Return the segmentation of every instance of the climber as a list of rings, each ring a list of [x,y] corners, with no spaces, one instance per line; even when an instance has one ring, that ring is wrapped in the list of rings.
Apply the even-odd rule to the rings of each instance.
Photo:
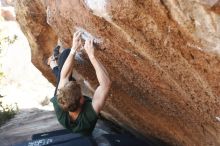
[[[54,48],[54,55],[48,59],[48,64],[52,69],[55,75],[57,80],[57,84],[54,96],[51,100],[53,104],[57,118],[61,125],[75,133],[79,133],[85,135],[91,134],[94,128],[98,118],[98,114],[99,114],[103,107],[109,91],[111,83],[108,73],[104,67],[97,58],[94,53],[93,40],[87,40],[84,45],[84,48],[96,72],[97,77],[99,84],[93,95],[92,100],[88,97],[82,95],[80,86],[77,82],[72,76],[73,65],[74,61],[74,56],[79,49],[81,45],[81,31],[74,33],[72,45],[72,49],[64,49],[58,56],[58,60],[56,59],[57,51],[59,52],[59,47]]]

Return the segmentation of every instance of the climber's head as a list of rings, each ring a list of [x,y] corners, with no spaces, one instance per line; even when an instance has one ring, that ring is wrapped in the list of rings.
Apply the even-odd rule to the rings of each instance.
[[[72,112],[76,111],[82,105],[84,101],[84,99],[81,92],[81,88],[79,84],[75,81],[68,81],[62,88],[58,89],[57,99],[59,104],[63,110],[67,112],[67,111]]]

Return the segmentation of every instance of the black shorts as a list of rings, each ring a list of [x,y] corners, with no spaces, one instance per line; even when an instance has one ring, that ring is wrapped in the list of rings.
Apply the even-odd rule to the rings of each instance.
[[[65,62],[69,54],[71,49],[65,49],[60,55],[58,59],[58,66],[54,67],[52,70],[56,78],[56,83],[57,81],[56,86],[56,87],[54,95],[56,95],[57,89],[60,79],[60,73]],[[74,81],[75,81],[75,80],[71,75],[69,79],[69,80]]]

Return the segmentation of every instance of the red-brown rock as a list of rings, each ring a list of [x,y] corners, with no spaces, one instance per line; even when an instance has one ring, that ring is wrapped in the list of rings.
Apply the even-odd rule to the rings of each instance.
[[[58,36],[61,40],[64,47],[70,47],[73,33],[77,27],[83,28],[93,35],[103,40],[96,52],[97,56],[107,68],[113,82],[111,91],[102,114],[112,120],[131,130],[142,134],[155,136],[175,145],[220,146],[220,52],[220,18],[218,8],[219,1],[215,0],[210,1],[206,0],[195,1],[193,0],[184,1],[178,0],[145,0],[146,1],[131,0],[112,1],[103,0],[17,0],[16,9],[17,19],[22,29],[29,41],[32,51],[32,62],[43,74],[48,80],[54,83],[54,78],[49,67],[44,64],[44,60],[49,57],[56,43]],[[77,78],[87,79],[95,87],[97,83],[94,71],[87,58],[84,56],[85,64],[75,64],[75,72],[74,77],[77,73]]]

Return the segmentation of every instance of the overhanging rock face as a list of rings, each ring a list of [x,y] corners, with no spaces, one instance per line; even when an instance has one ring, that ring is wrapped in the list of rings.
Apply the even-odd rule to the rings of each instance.
[[[178,0],[120,0],[122,1],[111,0],[17,0],[16,9],[17,19],[31,46],[32,52],[32,61],[48,80],[54,83],[54,78],[49,68],[44,64],[44,60],[51,54],[53,48],[56,44],[57,38],[60,38],[64,47],[71,47],[72,33],[78,28],[83,29],[101,40],[96,52],[97,56],[107,69],[113,82],[111,91],[103,112],[106,117],[126,127],[142,134],[155,136],[175,145],[220,146],[220,20],[219,1],[215,0],[190,0],[186,1]],[[95,89],[97,83],[94,71],[86,56],[84,56],[84,63],[76,63],[74,72],[78,79],[87,79]]]

